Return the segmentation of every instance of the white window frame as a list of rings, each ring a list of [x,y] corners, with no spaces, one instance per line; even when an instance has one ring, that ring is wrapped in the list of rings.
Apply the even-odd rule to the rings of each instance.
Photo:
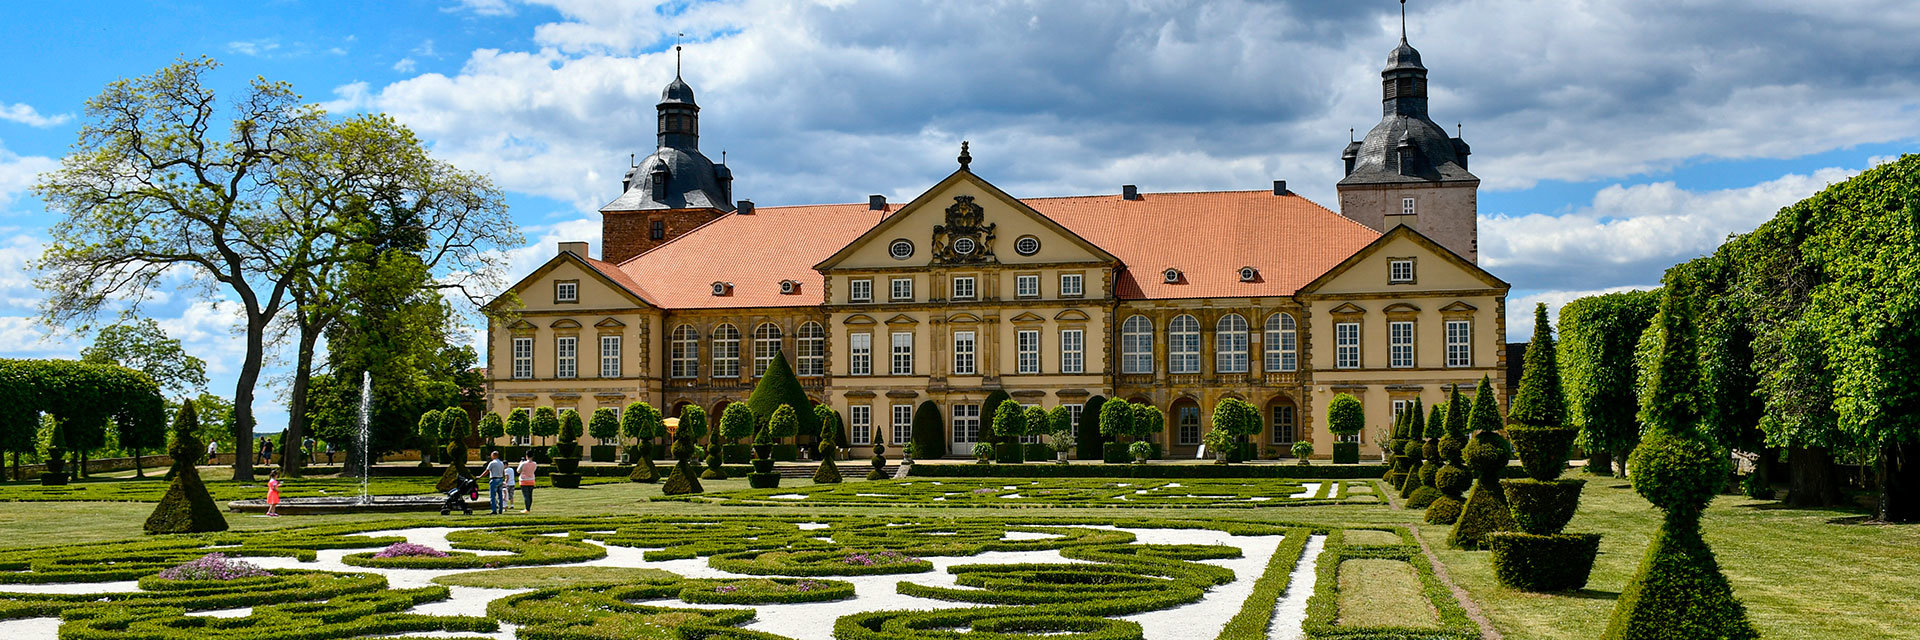
[[[1415,282],[1415,261],[1411,259],[1391,259],[1389,263],[1389,283],[1410,283]]]
[[[892,332],[890,339],[890,374],[898,376],[903,375],[909,376],[914,374],[914,332]]]
[[[1035,274],[1020,274],[1015,276],[1015,294],[1017,298],[1036,298],[1040,296],[1039,275]]]
[[[952,438],[954,444],[972,444],[980,441],[981,417],[980,418],[981,404],[956,404],[951,407],[953,416],[952,427],[953,431]]]
[[[1154,347],[1155,331],[1152,320],[1143,315],[1133,315],[1123,322],[1122,333],[1122,374],[1154,374]]]
[[[1071,424],[1075,426],[1077,434],[1077,427],[1084,410],[1084,404],[1064,404],[1060,405],[1067,408]]]
[[[773,359],[781,350],[783,345],[784,333],[779,326],[773,323],[768,322],[759,324],[754,331],[754,374],[756,378],[764,375],[770,366]]]
[[[578,281],[555,281],[555,303],[577,303],[579,299],[578,296]]]
[[[1411,197],[1406,197],[1402,199],[1402,207],[1401,214],[1406,215],[1413,215],[1417,214],[1417,202],[1415,198]]]
[[[1264,327],[1263,344],[1264,370],[1268,372],[1292,372],[1297,370],[1297,341],[1298,337],[1297,326],[1291,313],[1279,312],[1269,316]]]
[[[710,345],[710,375],[714,378],[739,378],[740,333],[734,325],[727,323],[716,326],[711,332]]]
[[[797,375],[801,377],[817,377],[825,375],[825,329],[820,323],[810,321],[802,324],[796,336],[797,364]]]
[[[578,336],[557,336],[555,340],[556,350],[556,362],[555,377],[563,379],[577,378]]]
[[[913,298],[913,278],[890,278],[890,301],[911,301]]]
[[[1249,373],[1249,328],[1244,316],[1230,313],[1221,317],[1216,323],[1215,336],[1216,356],[1215,369],[1216,373],[1239,374]]]
[[[623,373],[621,353],[622,349],[622,337],[618,335],[602,335],[600,339],[600,378],[620,378]]]
[[[1340,322],[1335,324],[1335,369],[1357,369],[1361,367],[1360,322]]]
[[[895,404],[891,406],[892,418],[892,431],[893,443],[898,446],[912,442],[912,428],[914,405],[910,404]]]
[[[976,349],[977,344],[975,331],[954,331],[952,335],[952,375],[977,375]]]
[[[699,333],[689,325],[684,324],[676,327],[670,335],[670,378],[685,379],[698,377],[699,342]]]
[[[1415,359],[1415,346],[1414,341],[1415,323],[1411,321],[1390,321],[1388,325],[1389,341],[1389,368],[1411,368],[1416,366]]]
[[[1064,374],[1079,374],[1084,373],[1085,352],[1084,329],[1063,329],[1059,331],[1060,350],[1060,372]]]
[[[1174,414],[1171,419],[1174,423],[1173,428],[1177,445],[1188,446],[1201,444],[1201,414],[1200,407],[1196,404],[1183,404],[1176,408]],[[1180,413],[1186,409],[1192,409],[1193,421],[1191,425],[1180,423]]]
[[[1269,418],[1270,443],[1277,445],[1291,445],[1297,438],[1297,409],[1294,405],[1285,403],[1276,403],[1269,408]],[[1281,410],[1285,409],[1286,419],[1282,421]]]
[[[849,427],[850,445],[872,445],[872,423],[871,418],[872,406],[868,404],[855,404],[849,406]]]
[[[972,276],[957,276],[952,279],[952,294],[951,298],[957,300],[971,300],[975,298],[977,294],[976,287],[976,279]]]
[[[1064,273],[1060,275],[1059,292],[1059,297],[1084,297],[1084,275],[1079,273]]]
[[[511,343],[512,365],[512,378],[517,379],[533,379],[533,361],[534,337],[513,337]]]
[[[1169,373],[1176,375],[1201,373],[1200,355],[1201,349],[1201,341],[1199,323],[1196,317],[1190,314],[1181,314],[1170,321],[1168,327],[1168,338],[1169,342],[1168,361]]]
[[[849,333],[849,375],[860,376],[872,375],[872,333],[868,332]]]
[[[1041,342],[1039,330],[1018,330],[1016,334],[1016,374],[1025,375],[1036,375],[1041,373]]]
[[[1447,359],[1447,367],[1471,367],[1473,363],[1472,350],[1472,324],[1470,320],[1447,320],[1445,324]]]
[[[869,278],[849,279],[849,302],[860,303],[873,302],[873,280]]]

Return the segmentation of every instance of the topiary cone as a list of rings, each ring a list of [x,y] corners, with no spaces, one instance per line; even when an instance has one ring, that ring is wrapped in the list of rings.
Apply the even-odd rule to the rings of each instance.
[[[653,463],[650,455],[642,455],[629,475],[629,481],[643,483],[652,483],[657,482],[659,478],[657,468]]]
[[[1498,475],[1510,459],[1511,445],[1498,432],[1484,431],[1475,434],[1463,453],[1467,466],[1478,476],[1447,541],[1455,548],[1474,550],[1483,548],[1486,536],[1492,532],[1513,530],[1515,526],[1503,493],[1500,488]]]
[[[175,442],[169,453],[174,460],[169,488],[144,524],[144,531],[149,534],[190,533],[224,531],[229,528],[223,514],[198,475],[195,463],[205,447],[194,434],[199,426],[196,410],[193,401],[184,401],[174,423]]]

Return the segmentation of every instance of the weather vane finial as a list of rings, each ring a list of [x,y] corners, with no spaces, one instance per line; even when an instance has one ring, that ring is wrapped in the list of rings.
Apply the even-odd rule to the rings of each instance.
[[[1406,0],[1400,0],[1401,10],[1402,43],[1405,43],[1407,39],[1406,16]]]
[[[681,77],[681,53],[682,49],[681,40],[684,36],[684,32],[676,33],[676,43],[675,47],[676,57],[676,78]]]
[[[969,150],[969,143],[963,140],[961,152],[957,159],[961,170],[966,171],[970,171],[969,166],[972,159]]]

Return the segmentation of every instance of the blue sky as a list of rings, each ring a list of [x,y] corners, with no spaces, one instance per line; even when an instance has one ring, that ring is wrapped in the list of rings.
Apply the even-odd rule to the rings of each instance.
[[[49,331],[32,323],[39,295],[26,268],[54,220],[27,189],[73,143],[87,100],[114,79],[146,74],[182,56],[217,58],[216,86],[232,94],[255,74],[284,82],[336,112],[385,111],[416,130],[443,160],[490,175],[505,191],[528,243],[510,251],[518,273],[540,262],[558,240],[599,240],[594,209],[614,196],[628,155],[652,150],[652,105],[672,73],[671,43],[686,33],[686,77],[700,95],[704,151],[729,154],[738,194],[766,205],[858,201],[873,192],[904,201],[947,173],[959,139],[972,140],[976,171],[1019,196],[1113,193],[1125,182],[1148,190],[1259,189],[1273,178],[1330,207],[1348,127],[1363,133],[1378,120],[1378,68],[1398,37],[1398,5],[1392,1],[1323,2],[836,0],[832,2],[726,1],[465,0],[14,3],[0,24],[0,56],[8,71],[0,85],[0,356],[69,357],[91,336]],[[1670,2],[1665,0],[1413,0],[1408,35],[1432,70],[1434,118],[1463,125],[1480,178],[1482,264],[1512,283],[1510,337],[1528,335],[1532,302],[1560,303],[1586,293],[1654,284],[1665,266],[1711,251],[1727,234],[1747,231],[1783,206],[1881,161],[1920,149],[1920,57],[1911,53],[1920,14],[1900,0]],[[239,345],[222,301],[177,294],[146,310],[211,365],[213,392],[230,395]],[[269,386],[258,409],[263,431],[283,425],[279,386]]]

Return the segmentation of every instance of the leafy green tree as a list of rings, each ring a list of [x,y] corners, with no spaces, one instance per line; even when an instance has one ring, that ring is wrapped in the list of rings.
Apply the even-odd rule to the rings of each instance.
[[[546,443],[545,438],[552,437],[560,434],[562,427],[559,416],[553,407],[543,406],[535,409],[531,423],[531,435],[541,438],[540,443],[543,447]]]
[[[531,436],[531,420],[529,410],[523,407],[512,409],[509,413],[505,429],[507,435],[517,438],[527,438]]]
[[[416,447],[420,453],[420,466],[427,466],[431,458],[431,451],[436,448],[442,440],[442,410],[434,409],[422,413],[418,421],[414,432]],[[243,452],[236,451],[236,457],[245,457]]]
[[[486,439],[489,445],[496,445],[498,440],[506,435],[505,424],[498,413],[490,411],[483,414],[479,427],[479,432],[482,438]]]
[[[91,346],[81,350],[81,360],[88,363],[121,365],[145,373],[157,383],[166,394],[176,395],[203,391],[207,383],[204,361],[187,353],[179,340],[170,338],[155,320],[143,317],[133,322],[112,325],[99,330]]]
[[[1099,419],[1100,432],[1104,439],[1115,440],[1121,437],[1131,437],[1134,432],[1134,425],[1137,415],[1131,404],[1123,401],[1103,403]]]
[[[594,438],[602,445],[617,445],[620,432],[620,426],[616,411],[609,407],[595,408],[588,426],[588,434]]]
[[[1635,357],[1641,335],[1646,332],[1657,307],[1658,292],[1637,290],[1575,299],[1562,307],[1559,314],[1557,359],[1567,400],[1569,420],[1581,429],[1580,442],[1589,455],[1589,472],[1624,476],[1624,465],[1615,470],[1613,460],[1623,464],[1639,438],[1641,428],[1637,420],[1639,370]]]
[[[1136,416],[1132,426],[1133,435],[1137,441],[1152,441],[1155,435],[1165,432],[1166,415],[1158,408],[1150,404],[1140,403],[1131,403]]]
[[[1225,442],[1240,443],[1245,438],[1257,435],[1261,430],[1263,425],[1257,408],[1245,400],[1230,397],[1221,399],[1214,408],[1211,416],[1212,430],[1231,437]],[[1214,447],[1220,446],[1221,442],[1217,437]]]
[[[1047,411],[1037,406],[1026,407],[1023,414],[1023,421],[1026,428],[1024,435],[1029,436],[1044,436],[1050,433],[1050,423]]]
[[[755,432],[755,414],[745,404],[735,402],[728,405],[722,412],[720,422],[720,434],[724,441],[731,443],[753,436]]]
[[[647,402],[636,401],[627,405],[621,417],[621,431],[627,437],[635,439],[636,444],[644,448],[648,447],[653,439],[664,434],[661,413]],[[651,459],[651,452],[643,452],[638,458]]]
[[[1359,433],[1364,428],[1365,420],[1362,404],[1358,399],[1348,393],[1339,393],[1329,402],[1327,411],[1329,430],[1336,435],[1351,435]]]
[[[948,444],[944,418],[938,405],[929,400],[921,403],[914,411],[912,425],[912,443],[914,455],[921,458],[938,458],[948,455]]]
[[[560,427],[558,435],[562,441],[569,442],[577,441],[584,431],[583,421],[579,413],[573,409],[566,409],[560,413]]]
[[[800,435],[812,437],[819,434],[819,420],[812,410],[812,404],[794,373],[782,350],[775,354],[766,372],[757,383],[747,402],[757,421],[764,424],[770,421],[772,413],[780,406],[791,406],[797,412],[796,429],[785,435],[774,433],[775,437],[785,438]]]
[[[1004,441],[1017,443],[1018,439],[1027,432],[1024,410],[1019,404],[1008,402],[1002,402],[994,413],[992,423],[994,434]]]
[[[823,403],[814,405],[813,412],[820,427],[823,443],[826,438],[826,434],[833,434],[833,444],[838,447],[849,441],[841,415],[829,405]]]
[[[999,443],[1000,435],[997,430],[992,428],[993,421],[998,415],[999,406],[1012,400],[1010,396],[1005,390],[996,389],[988,393],[981,406],[981,415],[987,422],[988,429],[983,429],[980,440],[990,443]]]
[[[1059,405],[1046,413],[1046,432],[1057,452],[1067,452],[1073,444],[1078,426],[1074,421],[1071,411],[1064,405]]]
[[[799,413],[790,405],[781,405],[773,411],[768,421],[768,433],[776,438],[790,437],[797,431],[799,423]]]
[[[1545,304],[1536,304],[1534,333],[1526,352],[1522,378],[1513,403],[1511,417],[1516,423],[1536,427],[1562,427],[1568,423],[1568,410],[1560,379],[1560,371],[1556,358],[1557,353]]]
[[[696,442],[706,438],[708,434],[708,415],[706,411],[697,405],[689,404],[681,408],[679,427],[679,432],[690,442]]]

